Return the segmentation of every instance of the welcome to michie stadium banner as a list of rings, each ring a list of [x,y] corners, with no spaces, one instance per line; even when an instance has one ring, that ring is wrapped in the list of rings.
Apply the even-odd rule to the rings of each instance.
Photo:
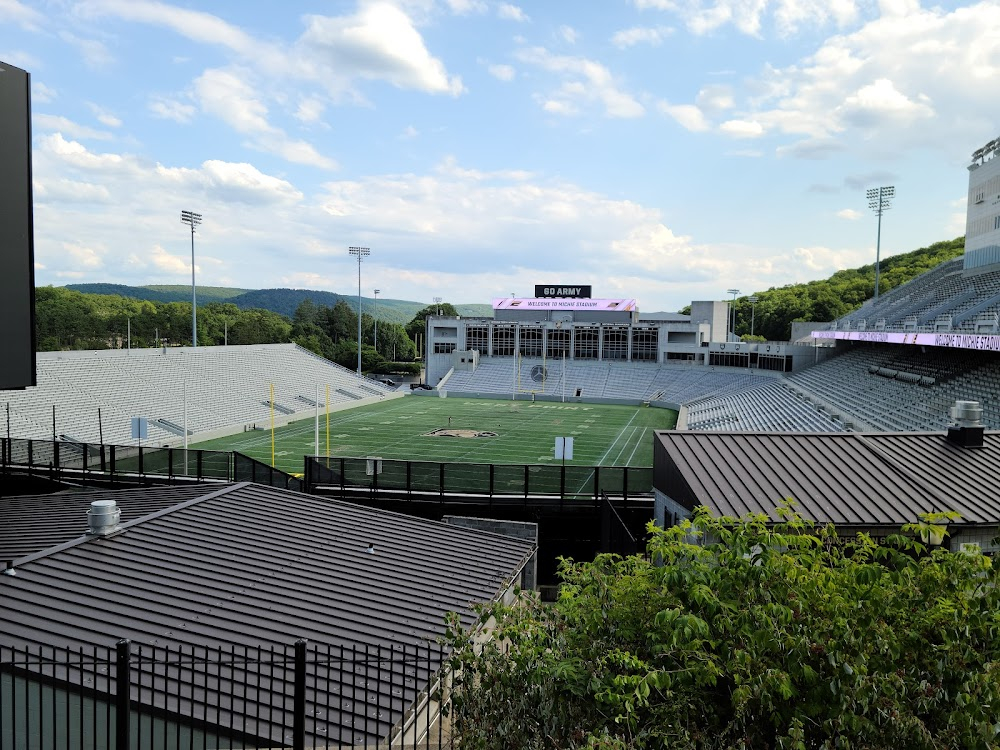
[[[1000,351],[1000,335],[944,333],[911,333],[876,331],[812,331],[812,338],[833,339],[881,343],[933,346],[940,347]]]

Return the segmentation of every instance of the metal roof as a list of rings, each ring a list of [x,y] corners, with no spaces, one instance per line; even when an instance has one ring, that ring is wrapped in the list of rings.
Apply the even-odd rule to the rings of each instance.
[[[535,549],[530,542],[265,486],[239,483],[227,486],[203,488],[203,495],[123,525],[123,531],[104,538],[84,537],[18,560],[15,576],[0,576],[0,645],[35,646],[42,644],[60,646],[110,645],[121,639],[162,647],[206,646],[212,648],[286,646],[301,638],[318,644],[380,646],[423,643],[444,633],[446,612],[458,612],[467,626],[473,619],[472,604],[494,599],[513,581]],[[393,685],[370,686],[389,693]],[[316,703],[326,700],[317,689]],[[154,496],[163,488],[145,490]]]
[[[19,558],[76,538],[87,532],[88,526],[87,512],[91,502],[114,499],[120,509],[122,523],[134,520],[186,500],[205,495],[208,491],[204,485],[188,484],[161,487],[154,491],[147,488],[135,488],[128,490],[100,490],[68,491],[39,495],[6,496],[0,502],[0,562]],[[214,490],[227,485],[212,485]]]
[[[943,433],[779,433],[658,431],[654,455],[655,488],[690,509],[699,504],[710,508],[716,514],[738,517],[750,513],[764,513],[776,520],[775,508],[783,499],[794,499],[802,516],[817,522],[844,525],[894,525],[918,521],[920,512],[954,510],[962,515],[959,523],[1000,524],[1000,433],[986,433],[982,448],[963,448],[949,441]]]

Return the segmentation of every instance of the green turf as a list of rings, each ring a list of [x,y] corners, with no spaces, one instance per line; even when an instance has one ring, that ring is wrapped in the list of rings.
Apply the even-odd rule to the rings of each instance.
[[[331,414],[320,414],[320,455],[339,457],[379,456],[383,458],[434,461],[450,463],[529,464],[561,463],[553,458],[555,437],[574,437],[574,459],[566,465],[651,467],[652,463],[652,430],[673,428],[677,412],[652,407],[519,401],[421,397],[408,396]],[[310,417],[275,430],[275,467],[292,474],[303,472],[303,455],[314,455],[314,419]],[[271,464],[271,431],[259,430],[203,442],[193,446],[202,449],[236,451]],[[477,438],[427,436],[428,431],[449,427],[454,430],[492,431],[498,436]]]

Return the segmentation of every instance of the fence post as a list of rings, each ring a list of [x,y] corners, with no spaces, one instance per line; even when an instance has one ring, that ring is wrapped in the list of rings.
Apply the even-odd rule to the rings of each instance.
[[[130,641],[126,639],[117,641],[116,648],[116,741],[115,750],[129,750],[130,742]]]
[[[293,723],[292,744],[293,750],[304,750],[305,746],[306,685],[306,649],[307,641],[299,638],[294,645],[294,684],[293,707]]]

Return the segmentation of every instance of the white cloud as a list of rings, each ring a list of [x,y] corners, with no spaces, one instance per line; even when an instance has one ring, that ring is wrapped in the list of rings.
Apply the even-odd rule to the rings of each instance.
[[[883,5],[884,17],[868,22],[852,33],[829,37],[813,55],[784,68],[767,68],[750,85],[752,94],[740,119],[758,121],[767,131],[806,136],[808,140],[790,153],[813,158],[831,142],[842,141],[854,130],[860,128],[874,151],[912,147],[953,148],[952,144],[982,138],[982,122],[1000,118],[1000,105],[983,95],[984,88],[1000,78],[997,30],[1000,26],[1000,3],[986,2],[948,12],[937,7],[926,10],[904,0]],[[979,116],[968,117],[972,103]]]
[[[407,125],[403,130],[399,137],[400,139],[405,140],[411,140],[419,136],[419,132],[413,125]]]
[[[507,3],[500,3],[497,9],[497,13],[498,17],[504,20],[510,20],[518,22],[528,22],[529,18],[520,7]]]
[[[760,122],[749,120],[734,119],[724,122],[719,126],[719,130],[725,134],[737,138],[755,138],[764,135],[764,129]]]
[[[516,55],[522,61],[562,77],[563,82],[559,89],[543,98],[545,110],[560,114],[575,114],[580,111],[580,104],[599,104],[603,106],[606,116],[614,118],[635,118],[645,114],[645,107],[631,95],[620,89],[608,69],[601,64],[585,58],[555,55],[540,47],[519,49]]]
[[[302,53],[315,68],[315,76],[319,79],[329,78],[342,81],[346,76],[386,81],[400,88],[413,89],[435,94],[459,95],[465,90],[460,77],[449,75],[442,62],[430,54],[412,21],[400,8],[385,2],[373,2],[363,6],[355,16],[340,18],[307,16],[307,29],[299,41]]]
[[[147,105],[150,112],[155,118],[171,120],[181,124],[185,124],[191,121],[194,117],[197,111],[193,105],[182,102],[178,100],[166,97],[154,96]]]
[[[116,116],[96,104],[90,103],[89,106],[97,119],[104,125],[115,128],[121,127],[122,121]]]
[[[573,27],[566,25],[561,25],[556,33],[558,38],[568,44],[575,44],[579,38],[579,34]]]
[[[514,79],[516,75],[516,72],[513,66],[503,64],[489,65],[488,70],[490,74],[499,80],[504,81],[510,81]]]
[[[671,28],[663,26],[656,27],[635,27],[618,31],[613,34],[611,40],[614,45],[622,49],[641,44],[648,44],[654,46],[659,46],[665,38],[674,32]]]
[[[279,155],[291,162],[327,169],[336,169],[336,161],[321,155],[311,144],[291,139],[280,129],[269,124],[267,106],[257,95],[256,89],[243,76],[249,76],[248,72],[237,70],[207,70],[195,83],[195,93],[203,110],[226,122],[238,132],[250,135],[254,146],[264,151]]]
[[[840,218],[851,221],[855,221],[861,218],[864,214],[854,209],[847,208],[839,211],[835,214]]]
[[[866,248],[862,249],[838,250],[822,246],[797,247],[793,251],[796,262],[817,276],[828,275],[838,270],[857,267],[871,262]]]
[[[845,99],[841,109],[844,119],[858,126],[877,125],[891,119],[902,125],[911,124],[914,120],[932,117],[935,112],[924,95],[917,96],[919,101],[915,101],[898,91],[892,81],[882,77],[873,83],[862,87]]]
[[[702,88],[698,93],[696,97],[696,103],[701,110],[715,114],[723,112],[731,109],[735,106],[735,102],[732,87],[728,85],[718,84],[713,84]]]
[[[60,36],[62,40],[77,48],[87,67],[97,70],[109,67],[114,61],[113,57],[104,44],[97,40],[81,38],[68,32],[62,32]]]
[[[650,9],[673,13],[681,19],[692,33],[701,35],[711,33],[726,25],[732,25],[742,33],[753,36],[761,35],[765,19],[772,17],[778,33],[784,35],[795,33],[803,26],[822,27],[832,23],[842,28],[856,20],[858,13],[854,0],[718,0],[706,2],[702,0],[688,0],[684,2],[669,0],[634,0],[634,4],[641,10]],[[902,5],[910,0],[896,0]]]
[[[36,80],[32,80],[31,85],[31,96],[33,105],[52,103],[57,97],[57,92],[44,84]]]
[[[671,105],[666,102],[662,102],[659,106],[660,110],[677,121],[681,126],[690,131],[695,132],[703,132],[710,129],[710,124],[699,107],[692,105]]]
[[[0,0],[0,22],[9,22],[31,31],[39,30],[44,25],[45,15],[17,0]]]
[[[326,103],[318,97],[313,96],[309,96],[301,99],[295,114],[295,118],[305,123],[313,124],[321,121],[325,111]]]
[[[66,117],[39,113],[32,116],[33,125],[36,131],[58,132],[73,138],[97,140],[107,140],[111,138],[111,134],[106,131],[97,130],[74,122]]]
[[[473,13],[485,13],[488,9],[488,5],[481,0],[446,0],[446,3],[453,14],[460,15],[465,15]]]

